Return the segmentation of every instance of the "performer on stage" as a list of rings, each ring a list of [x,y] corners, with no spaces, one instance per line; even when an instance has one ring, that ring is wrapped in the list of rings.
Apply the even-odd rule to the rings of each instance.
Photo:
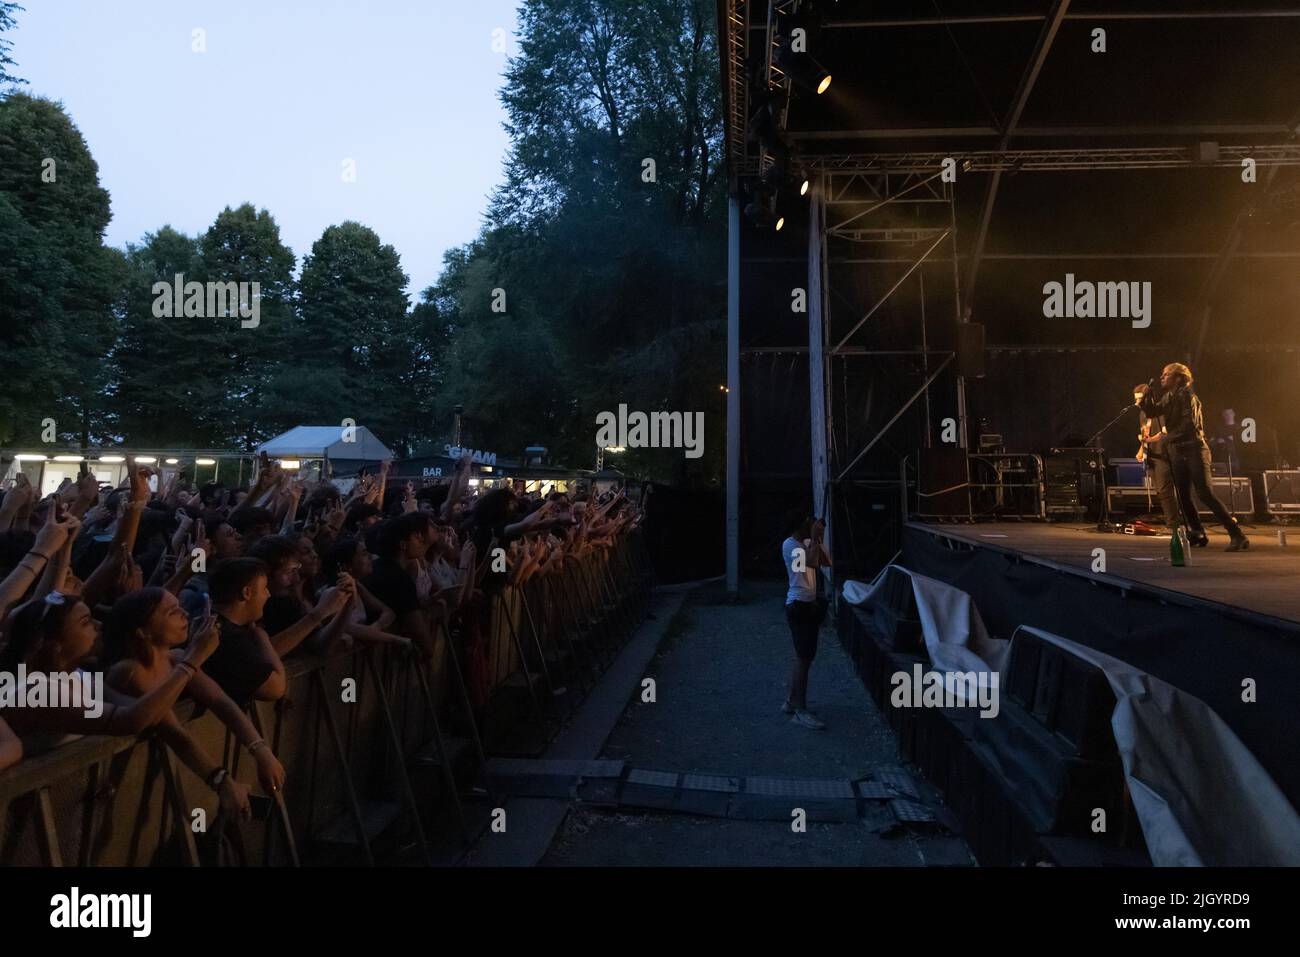
[[[1172,467],[1165,445],[1166,439],[1164,417],[1147,415],[1139,410],[1140,420],[1139,447],[1136,456],[1145,466],[1148,480],[1159,501],[1166,524],[1172,527],[1178,523],[1180,515],[1178,501],[1174,486]],[[1133,390],[1134,404],[1140,408],[1143,396],[1148,392],[1149,386],[1143,383],[1135,386]]]
[[[1249,541],[1236,521],[1211,490],[1210,450],[1205,440],[1202,407],[1192,387],[1193,377],[1189,368],[1181,363],[1170,363],[1161,372],[1159,398],[1154,389],[1148,389],[1137,404],[1142,413],[1164,418],[1165,437],[1161,442],[1169,456],[1175,490],[1193,546],[1204,546],[1209,542],[1197,512],[1193,489],[1227,531],[1231,539],[1227,551],[1237,551],[1249,548]]]

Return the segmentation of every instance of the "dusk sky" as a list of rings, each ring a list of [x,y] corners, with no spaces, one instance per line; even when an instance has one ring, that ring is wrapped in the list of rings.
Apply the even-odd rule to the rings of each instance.
[[[509,54],[515,53],[515,0],[259,0],[134,0],[120,5],[94,0],[23,0],[17,28],[8,35],[25,92],[61,101],[87,141],[113,205],[106,241],[119,247],[167,224],[191,235],[204,231],[223,207],[248,202],[270,211],[299,263],[326,226],[353,219],[370,227],[399,252],[412,299],[438,276],[444,251],[476,237],[489,194],[500,180],[508,141],[498,94]],[[356,183],[343,182],[343,163],[355,159]],[[206,53],[193,52],[195,29],[205,30]],[[493,52],[494,29],[501,31],[507,53]]]

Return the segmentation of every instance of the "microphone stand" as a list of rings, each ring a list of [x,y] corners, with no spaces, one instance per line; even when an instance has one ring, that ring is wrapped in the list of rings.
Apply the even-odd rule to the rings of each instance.
[[[1105,481],[1105,467],[1099,455],[1098,464],[1098,474],[1100,482],[1100,491],[1096,530],[1102,532],[1113,532],[1113,526],[1109,519],[1109,506]],[[1094,448],[1094,443],[1100,440],[1101,435],[1137,406],[1132,405],[1124,407],[1121,412],[1091,436],[1085,444],[1089,448]]]

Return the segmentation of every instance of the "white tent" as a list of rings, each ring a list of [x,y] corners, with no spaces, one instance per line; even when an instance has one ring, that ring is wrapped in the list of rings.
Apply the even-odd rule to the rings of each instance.
[[[368,429],[362,426],[349,427],[335,426],[298,426],[258,446],[257,453],[265,452],[271,458],[319,459],[328,457],[331,461],[379,461],[393,458],[393,453]]]

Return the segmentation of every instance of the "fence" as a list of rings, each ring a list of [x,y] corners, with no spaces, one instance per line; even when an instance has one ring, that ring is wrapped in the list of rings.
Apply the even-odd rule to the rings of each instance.
[[[287,770],[286,786],[277,799],[255,798],[252,823],[229,820],[220,813],[216,795],[152,737],[84,737],[0,773],[0,864],[157,865],[431,862],[434,849],[465,847],[475,830],[464,803],[490,801],[492,795],[470,788],[487,753],[538,754],[594,684],[644,614],[653,575],[640,534],[635,532],[609,548],[568,560],[557,572],[485,594],[481,607],[486,683],[468,681],[466,612],[437,623],[432,659],[400,644],[364,645],[329,657],[297,654],[287,659],[288,691],[279,702],[253,704],[249,714]],[[219,720],[185,702],[176,711],[195,740],[257,794],[254,768]]]

